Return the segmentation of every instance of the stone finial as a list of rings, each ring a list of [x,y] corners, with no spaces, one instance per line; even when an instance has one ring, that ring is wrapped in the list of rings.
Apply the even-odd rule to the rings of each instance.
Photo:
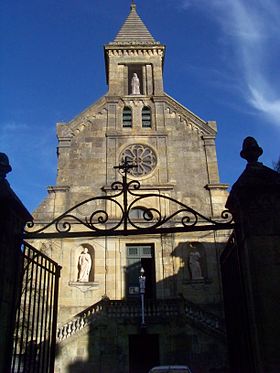
[[[257,162],[259,157],[263,154],[263,149],[260,147],[259,146],[256,140],[252,137],[246,137],[243,142],[242,151],[241,149],[240,156],[245,159],[246,159],[248,163],[250,163]]]
[[[12,168],[9,163],[9,160],[6,154],[4,153],[0,153],[0,179],[5,179],[7,173],[9,173],[12,169]]]

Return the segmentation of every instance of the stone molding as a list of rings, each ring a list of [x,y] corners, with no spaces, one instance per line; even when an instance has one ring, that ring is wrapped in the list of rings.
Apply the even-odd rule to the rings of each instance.
[[[47,190],[50,195],[50,193],[63,192],[68,192],[70,190],[70,186],[56,185],[54,186],[48,186]]]
[[[173,110],[174,113],[178,115],[181,122],[185,121],[189,128],[193,130],[198,130],[203,135],[209,135],[216,136],[216,130],[210,125],[205,121],[178,102],[173,98],[165,93],[165,95],[161,97],[153,97],[154,102],[163,102],[170,105],[170,107],[166,106],[169,110]]]
[[[204,145],[207,146],[215,146],[215,140],[216,136],[214,135],[203,135],[202,138],[204,142]]]
[[[226,190],[229,188],[229,184],[223,183],[213,183],[205,185],[205,188],[211,190],[215,189]]]
[[[68,284],[69,286],[77,288],[82,292],[86,292],[90,290],[98,289],[99,287],[99,282],[83,282],[73,281],[69,281]]]
[[[122,46],[124,47],[118,46],[113,45],[111,46],[105,46],[106,55],[110,58],[111,57],[135,56],[140,57],[138,56],[145,57],[150,56],[150,57],[154,56],[158,56],[163,57],[164,53],[165,47],[161,45],[153,46],[145,46],[145,47],[137,45],[133,46],[129,45],[130,46]]]
[[[140,139],[143,137],[167,137],[168,135],[167,131],[163,130],[157,131],[154,129],[148,128],[150,129],[145,130],[145,129],[140,132],[136,137],[134,132],[130,133],[124,133],[123,131],[111,130],[106,132],[105,136],[108,137],[115,138],[127,137],[131,137],[136,140],[136,139]]]
[[[113,41],[115,42],[110,42],[105,46],[127,46],[125,47],[132,46],[138,46],[140,45],[143,46],[151,48],[149,47],[153,46],[158,46],[162,45],[161,42],[157,41],[153,41],[149,42],[145,41],[146,42],[136,41],[128,41],[130,42],[123,41],[119,42]]]
[[[167,191],[173,191],[176,184],[176,182],[173,183],[163,184],[157,184],[149,185],[141,184],[141,190],[152,190]],[[114,191],[111,187],[111,185],[106,185],[102,187],[102,190],[106,191]],[[134,178],[129,176],[129,178],[133,179]]]

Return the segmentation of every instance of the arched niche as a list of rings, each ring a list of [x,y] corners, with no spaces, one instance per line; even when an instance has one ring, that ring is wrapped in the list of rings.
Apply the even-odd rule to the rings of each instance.
[[[82,285],[80,286],[90,285],[94,283],[95,281],[95,249],[93,245],[88,243],[81,243],[72,249],[71,258],[71,265],[70,280],[69,284],[72,285]],[[81,255],[84,251],[86,248],[89,255],[90,255],[91,261],[91,266],[89,274],[88,281],[84,282],[79,281],[78,277],[79,275],[79,259]]]

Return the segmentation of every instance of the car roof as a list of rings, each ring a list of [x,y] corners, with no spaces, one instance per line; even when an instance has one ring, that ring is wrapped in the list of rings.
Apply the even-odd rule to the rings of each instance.
[[[190,369],[186,366],[180,365],[166,365],[162,366],[157,366],[152,368],[149,372],[153,373],[160,372],[178,371],[184,372],[191,373]]]

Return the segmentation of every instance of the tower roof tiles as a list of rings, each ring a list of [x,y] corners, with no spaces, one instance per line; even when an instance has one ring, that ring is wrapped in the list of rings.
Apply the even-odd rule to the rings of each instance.
[[[148,44],[155,44],[156,42],[152,35],[150,33],[145,25],[137,13],[134,1],[131,5],[129,14],[123,25],[115,38],[113,43],[129,43],[137,44],[135,43]]]

